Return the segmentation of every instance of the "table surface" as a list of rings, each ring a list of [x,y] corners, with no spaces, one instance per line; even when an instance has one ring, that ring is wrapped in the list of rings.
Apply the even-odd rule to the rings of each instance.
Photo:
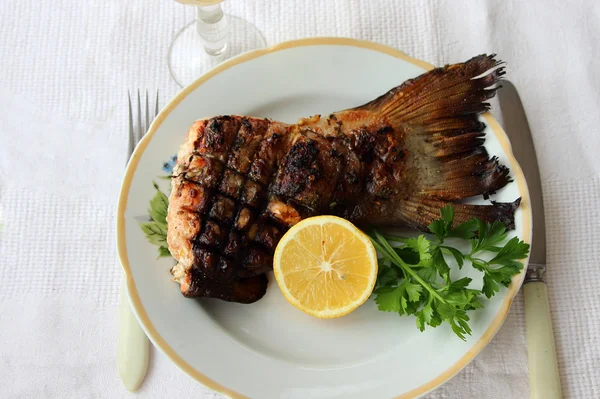
[[[126,159],[127,109],[126,90],[160,88],[162,105],[178,92],[166,66],[167,49],[175,32],[194,17],[194,9],[168,0],[81,2],[62,0],[35,3],[16,0],[3,0],[0,5],[0,63],[0,343],[0,398],[58,397],[131,397],[121,384],[116,369],[116,340],[118,325],[118,292],[122,274],[115,253],[115,225],[116,203]],[[600,163],[596,161],[600,143],[600,5],[591,1],[371,1],[225,1],[226,12],[249,19],[263,32],[268,44],[310,36],[344,36],[380,42],[437,65],[461,61],[479,53],[494,52],[508,62],[508,78],[519,88],[532,128],[542,175],[548,240],[548,278],[559,365],[564,394],[568,398],[600,398],[600,300],[596,289],[600,274],[600,217],[596,205],[600,199]],[[485,350],[452,380],[425,397],[430,398],[526,398],[529,394],[523,299],[519,293],[502,328]],[[148,374],[138,396],[220,398],[182,374],[167,358],[153,349]]]

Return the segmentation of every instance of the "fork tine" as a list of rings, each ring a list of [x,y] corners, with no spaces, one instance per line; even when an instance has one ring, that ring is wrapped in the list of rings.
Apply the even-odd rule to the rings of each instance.
[[[156,99],[155,108],[154,117],[155,119],[159,112],[159,91],[157,88],[156,95]]]
[[[142,119],[141,115],[142,113],[140,96],[140,92],[138,88],[137,93],[137,122],[138,122],[137,127],[136,142],[139,142],[143,136],[143,132]]]
[[[134,124],[134,117],[132,109],[132,101],[130,92],[128,89],[128,100],[129,122],[129,132],[128,147],[129,155],[130,157],[135,147],[147,132],[153,119],[158,115],[159,109],[159,93],[157,89],[154,113],[151,117],[150,110],[150,99],[148,91],[147,89],[145,93],[145,116],[144,114],[142,106],[141,94],[139,89],[137,89],[137,124]]]
[[[144,130],[144,135],[146,134],[149,129],[150,125],[150,120],[149,105],[149,101],[148,90],[146,90],[146,111],[145,109],[146,122]]]
[[[128,150],[127,163],[133,151],[134,147],[134,141],[135,139],[134,134],[133,121],[132,108],[130,92],[128,91],[128,103],[129,125],[128,146]]]

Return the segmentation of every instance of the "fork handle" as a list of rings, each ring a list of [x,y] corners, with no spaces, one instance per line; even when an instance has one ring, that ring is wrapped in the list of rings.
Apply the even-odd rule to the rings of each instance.
[[[136,391],[142,382],[146,374],[149,361],[149,340],[140,326],[136,318],[131,309],[129,298],[127,294],[126,278],[123,279],[120,296],[120,312],[119,329],[117,361],[119,374],[123,383],[128,390],[132,392]]]
[[[558,368],[549,303],[546,283],[539,281],[526,283],[524,289],[526,329],[528,346],[528,356],[530,387],[530,399],[562,399],[559,371]]]

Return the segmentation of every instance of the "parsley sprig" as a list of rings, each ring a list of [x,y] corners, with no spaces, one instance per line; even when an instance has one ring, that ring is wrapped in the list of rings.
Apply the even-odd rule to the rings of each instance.
[[[166,221],[168,206],[168,198],[159,188],[157,184],[153,182],[156,192],[154,196],[150,201],[150,207],[148,211],[151,221],[144,223],[140,223],[140,227],[145,234],[148,241],[152,244],[158,246],[159,257],[169,257],[171,254],[168,248],[167,239],[167,221]]]
[[[408,238],[385,235],[376,230],[372,230],[369,236],[381,256],[378,279],[374,294],[379,310],[404,315],[415,315],[418,329],[423,332],[426,325],[436,327],[445,322],[449,324],[456,335],[463,340],[472,332],[468,323],[470,319],[467,312],[482,307],[481,296],[491,297],[500,290],[500,285],[509,286],[513,276],[522,270],[523,264],[518,260],[527,257],[529,245],[515,237],[505,243],[507,236],[506,228],[502,222],[487,223],[475,218],[454,226],[454,208],[450,205],[441,210],[441,218],[427,226],[436,238],[428,239],[424,234],[414,238]],[[468,288],[473,279],[466,277],[453,281],[446,257],[454,257],[460,269],[467,263],[483,273],[483,286],[481,290]],[[449,238],[461,239],[470,242],[470,251],[465,252],[449,245],[444,241]],[[495,254],[490,260],[486,260],[485,252]]]

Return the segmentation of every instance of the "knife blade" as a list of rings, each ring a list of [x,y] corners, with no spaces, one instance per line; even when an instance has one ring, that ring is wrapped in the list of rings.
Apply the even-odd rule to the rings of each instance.
[[[530,264],[546,265],[546,247],[544,211],[542,189],[538,163],[533,139],[525,112],[516,88],[508,81],[504,81],[498,95],[505,131],[511,142],[513,154],[523,170],[529,191],[533,220],[533,231],[530,258]]]
[[[524,173],[529,192],[533,223],[533,233],[530,254],[530,259],[524,283],[525,308],[530,382],[530,398],[535,399],[561,399],[562,395],[552,325],[545,275],[546,269],[546,241],[544,211],[541,179],[533,139],[525,111],[516,88],[510,81],[503,81],[502,87],[497,94],[503,118],[504,127],[512,146],[512,150]]]

